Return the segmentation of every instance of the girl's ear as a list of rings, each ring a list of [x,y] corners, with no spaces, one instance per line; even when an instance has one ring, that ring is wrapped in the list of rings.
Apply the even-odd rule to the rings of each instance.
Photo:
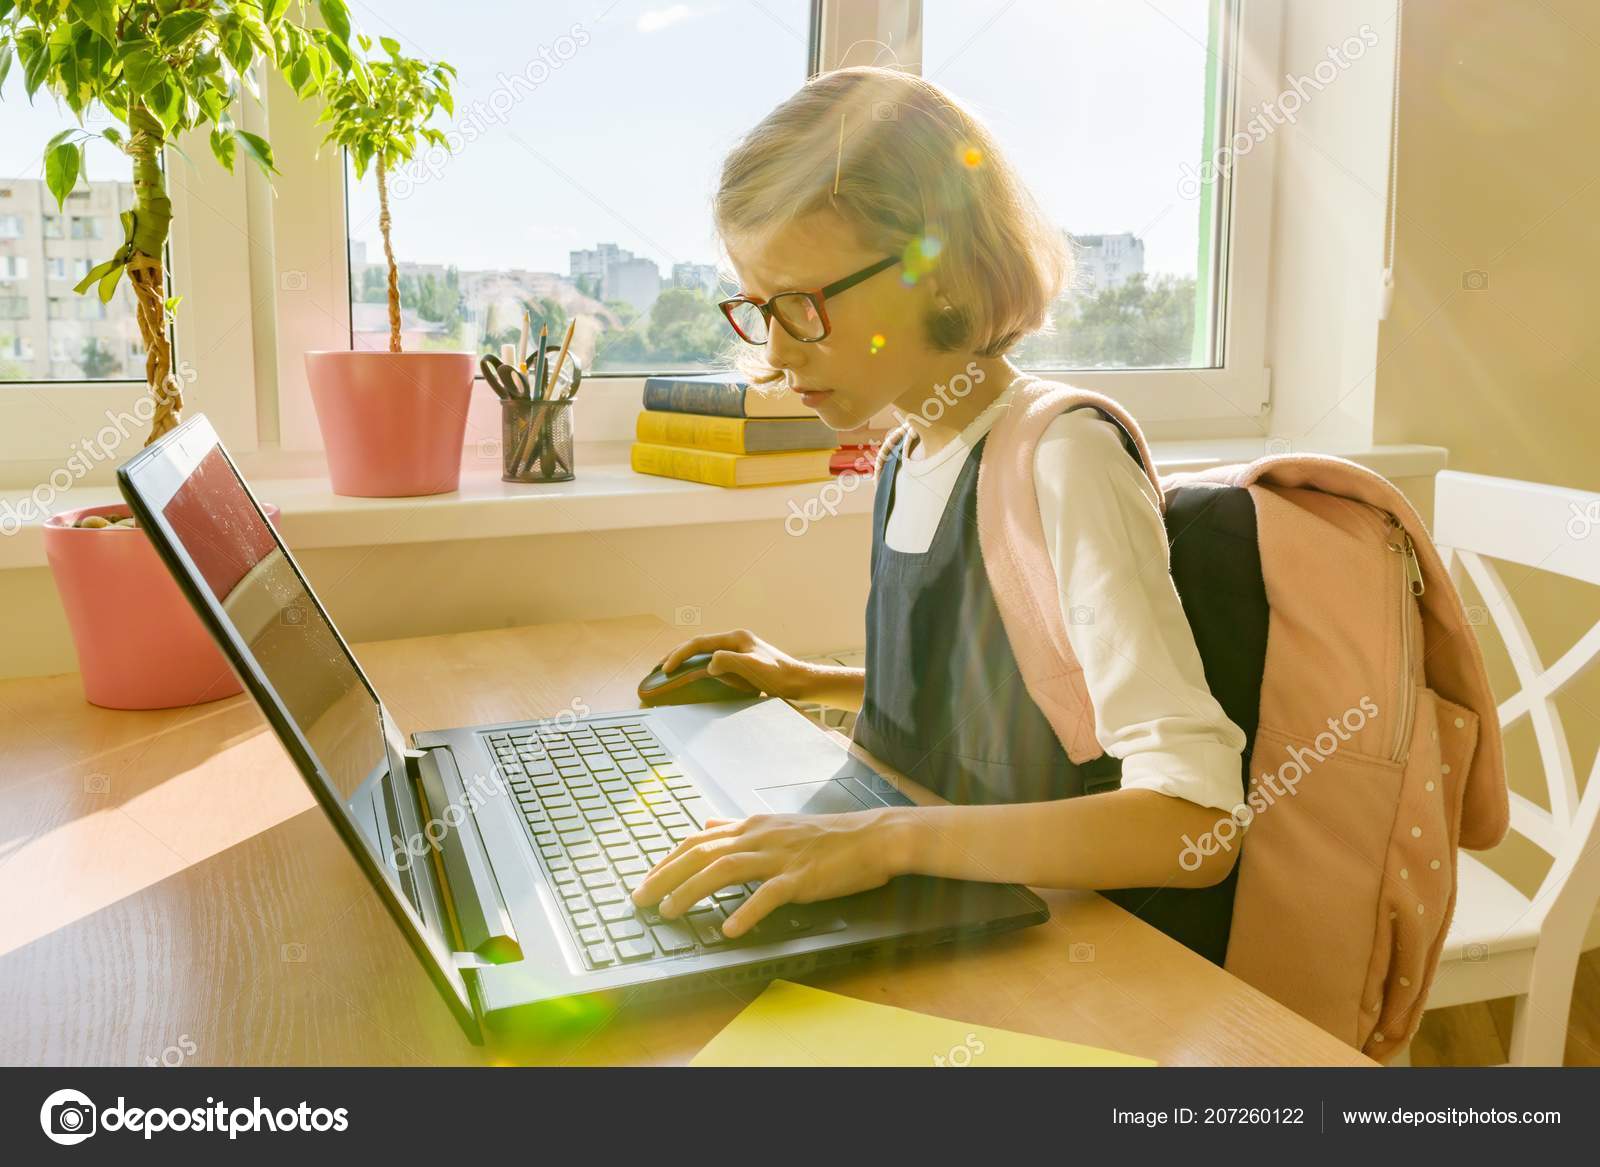
[[[947,352],[957,350],[966,343],[971,329],[965,315],[949,298],[941,287],[937,276],[930,274],[917,281],[927,297],[924,321],[928,341],[935,349]]]

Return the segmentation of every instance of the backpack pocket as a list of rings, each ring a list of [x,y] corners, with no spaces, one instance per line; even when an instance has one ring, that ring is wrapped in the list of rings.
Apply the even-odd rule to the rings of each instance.
[[[1352,1045],[1361,1045],[1362,1009],[1374,945],[1373,903],[1380,902],[1404,767],[1400,762],[1355,750],[1356,733],[1345,739],[1330,730],[1313,738],[1291,735],[1266,725],[1259,727],[1251,760],[1250,819],[1239,861],[1239,878],[1226,969],[1259,987],[1269,987],[1278,1000]]]

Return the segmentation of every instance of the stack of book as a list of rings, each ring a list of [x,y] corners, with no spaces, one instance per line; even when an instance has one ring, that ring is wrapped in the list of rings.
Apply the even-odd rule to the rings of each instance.
[[[891,411],[885,410],[883,414],[875,417],[866,425],[844,431],[837,431],[838,445],[830,461],[830,471],[836,475],[847,470],[860,475],[873,475],[878,451],[894,421]]]
[[[829,479],[830,463],[839,446],[837,434],[804,405],[797,394],[753,387],[733,374],[647,378],[631,456],[631,467],[637,472],[728,487],[768,485]]]

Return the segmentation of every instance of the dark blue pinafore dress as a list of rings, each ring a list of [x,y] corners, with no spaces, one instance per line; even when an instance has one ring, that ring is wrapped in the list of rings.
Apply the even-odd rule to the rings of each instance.
[[[970,450],[927,551],[916,554],[889,549],[884,538],[904,443],[886,456],[875,488],[870,586],[866,617],[866,668],[864,701],[854,728],[854,739],[875,756],[955,804],[1054,801],[1118,788],[1121,761],[1108,755],[1080,766],[1073,763],[1025,686],[994,599],[980,551],[977,523],[977,474],[987,435]],[[1208,889],[1121,889],[1105,895],[1218,965],[1224,962],[1237,866],[1226,880]]]

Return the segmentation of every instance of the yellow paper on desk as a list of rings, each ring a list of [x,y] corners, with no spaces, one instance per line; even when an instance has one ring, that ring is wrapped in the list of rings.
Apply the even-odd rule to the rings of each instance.
[[[1156,1062],[1099,1048],[935,1017],[891,1006],[870,1003],[778,979],[702,1049],[690,1063],[695,1066],[1056,1066],[1152,1066]]]

